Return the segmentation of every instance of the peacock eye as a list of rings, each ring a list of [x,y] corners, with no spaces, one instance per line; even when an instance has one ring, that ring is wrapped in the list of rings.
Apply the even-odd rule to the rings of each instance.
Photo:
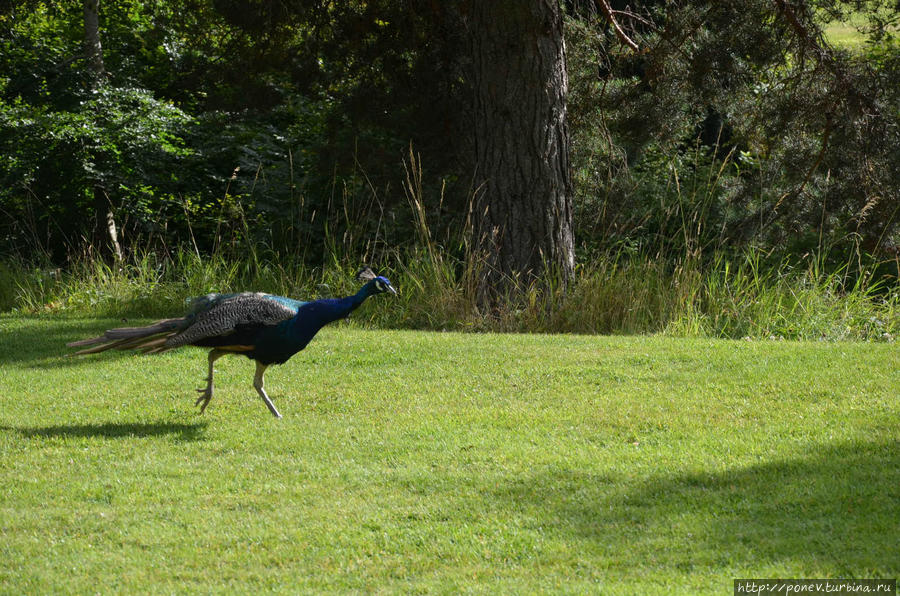
[[[384,282],[379,279],[376,279],[376,283],[375,284],[377,289],[382,292],[386,290],[386,286],[385,286]]]

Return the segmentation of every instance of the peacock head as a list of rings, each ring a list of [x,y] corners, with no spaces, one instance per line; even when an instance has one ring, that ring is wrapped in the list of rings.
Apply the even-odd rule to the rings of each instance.
[[[368,267],[363,267],[357,274],[357,279],[365,284],[364,288],[368,288],[368,294],[390,293],[396,295],[397,293],[395,289],[387,278],[382,276],[376,275],[374,271]]]

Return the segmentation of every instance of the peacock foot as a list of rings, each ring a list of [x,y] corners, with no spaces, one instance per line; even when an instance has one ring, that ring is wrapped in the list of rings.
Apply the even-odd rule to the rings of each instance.
[[[203,413],[211,400],[213,396],[213,390],[212,386],[207,386],[206,388],[196,389],[201,394],[195,402],[195,406],[199,405],[201,414]]]

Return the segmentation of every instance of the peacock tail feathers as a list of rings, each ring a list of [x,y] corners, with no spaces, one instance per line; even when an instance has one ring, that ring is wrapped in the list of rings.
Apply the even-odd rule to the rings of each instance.
[[[97,337],[71,342],[66,345],[70,347],[80,347],[91,346],[78,351],[73,355],[82,355],[96,353],[110,349],[129,350],[156,351],[159,346],[164,344],[167,339],[177,334],[188,322],[188,318],[178,318],[158,321],[148,326],[142,327],[129,327],[112,329]]]

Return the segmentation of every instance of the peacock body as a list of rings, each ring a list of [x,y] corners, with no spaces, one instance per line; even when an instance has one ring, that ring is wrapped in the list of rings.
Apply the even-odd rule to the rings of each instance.
[[[203,412],[213,396],[213,363],[224,354],[242,354],[258,363],[253,386],[274,416],[281,417],[264,390],[263,377],[267,367],[274,364],[283,364],[299,351],[305,348],[321,328],[330,323],[347,317],[369,297],[384,292],[397,293],[388,280],[365,268],[356,275],[364,284],[357,293],[343,298],[306,301],[262,293],[210,294],[192,300],[187,313],[181,318],[166,319],[145,327],[120,328],[108,330],[101,336],[70,343],[69,347],[83,347],[76,355],[96,353],[110,349],[139,350],[148,353],[158,353],[186,346],[209,347],[207,387],[198,390],[201,394],[197,401]]]

